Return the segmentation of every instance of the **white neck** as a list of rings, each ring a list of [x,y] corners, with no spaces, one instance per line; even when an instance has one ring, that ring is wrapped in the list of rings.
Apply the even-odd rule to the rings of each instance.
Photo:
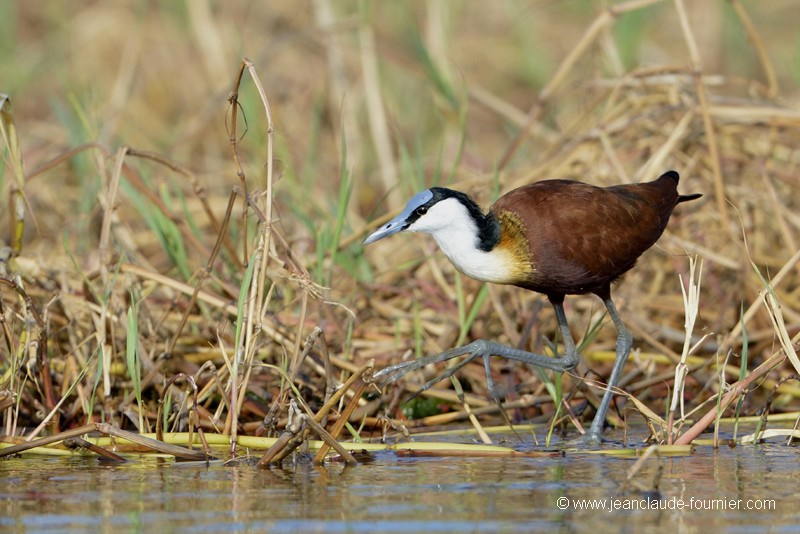
[[[464,274],[478,280],[497,283],[509,283],[512,279],[512,271],[508,256],[497,249],[488,252],[478,249],[478,229],[476,223],[464,206],[456,198],[448,198],[432,206],[428,212],[406,230],[413,232],[427,233],[433,236],[439,247],[455,267]]]

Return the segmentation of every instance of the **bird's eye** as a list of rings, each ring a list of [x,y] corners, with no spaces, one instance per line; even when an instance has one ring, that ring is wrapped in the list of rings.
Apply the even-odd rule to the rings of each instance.
[[[421,206],[416,209],[416,214],[420,216],[424,215],[426,212],[427,214],[428,208],[425,206]]]

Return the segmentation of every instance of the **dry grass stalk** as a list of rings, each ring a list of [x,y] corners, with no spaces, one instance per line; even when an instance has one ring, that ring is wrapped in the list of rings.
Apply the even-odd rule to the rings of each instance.
[[[153,451],[174,456],[182,459],[206,461],[211,458],[206,452],[196,451],[150,438],[136,433],[126,431],[105,423],[95,423],[61,432],[57,434],[7,447],[0,449],[0,457],[18,453],[35,448],[77,437],[95,431],[99,432],[105,435],[127,440],[145,447]]]
[[[667,427],[668,444],[671,444],[675,414],[680,403],[680,417],[685,419],[684,402],[684,395],[685,379],[688,372],[687,359],[690,353],[693,331],[699,311],[700,299],[700,284],[702,276],[702,260],[695,278],[695,268],[696,258],[689,257],[689,269],[688,282],[684,282],[681,277],[681,286],[686,319],[684,324],[685,338],[680,361],[675,369],[675,374],[672,400],[669,412]],[[707,337],[705,336],[694,346],[696,347]]]

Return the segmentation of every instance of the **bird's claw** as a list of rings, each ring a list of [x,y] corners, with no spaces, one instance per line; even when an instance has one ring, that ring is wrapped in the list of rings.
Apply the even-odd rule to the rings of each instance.
[[[501,397],[492,377],[489,365],[489,358],[493,354],[492,345],[483,340],[477,340],[467,345],[448,350],[439,354],[392,365],[376,373],[373,378],[380,386],[384,386],[399,379],[406,374],[431,364],[449,360],[462,355],[467,355],[464,359],[422,385],[412,396],[409,400],[413,399],[422,393],[428,390],[435,384],[452,376],[462,368],[476,359],[482,358],[485,365],[488,391],[493,400],[499,401]]]
[[[572,368],[577,364],[578,358],[574,349],[560,359],[556,359],[504,346],[494,342],[478,339],[466,345],[448,350],[439,354],[392,365],[380,371],[374,375],[375,381],[381,385],[386,385],[413,371],[432,364],[449,360],[465,354],[465,358],[425,384],[420,392],[426,390],[439,381],[449,377],[473,360],[480,358],[484,360],[489,393],[495,399],[501,398],[491,375],[489,360],[492,355],[529,364],[560,371]]]
[[[373,380],[381,386],[385,386],[397,380],[417,368],[418,360],[413,360],[411,361],[403,362],[389,366],[379,371],[373,375]]]

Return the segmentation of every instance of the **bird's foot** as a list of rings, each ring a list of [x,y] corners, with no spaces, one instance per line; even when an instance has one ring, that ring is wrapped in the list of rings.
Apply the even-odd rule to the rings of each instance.
[[[483,359],[486,371],[487,388],[493,399],[497,400],[502,396],[495,384],[490,370],[489,359],[492,355],[557,371],[563,371],[572,369],[577,365],[578,357],[577,352],[573,348],[560,358],[554,358],[510,347],[488,340],[478,339],[466,345],[448,350],[439,354],[396,364],[383,369],[374,375],[375,381],[380,385],[385,385],[394,381],[411,372],[431,364],[443,362],[466,354],[465,358],[442,373],[424,384],[415,394],[415,396],[431,388],[435,383],[450,377],[470,362],[479,358]]]
[[[450,349],[439,354],[392,365],[374,374],[373,378],[379,385],[384,386],[397,380],[409,373],[429,365],[449,360],[465,354],[468,356],[439,375],[425,383],[413,394],[412,399],[427,390],[440,381],[450,377],[463,367],[472,361],[486,354],[483,339],[464,346]],[[489,375],[490,393],[494,396],[494,386]]]

